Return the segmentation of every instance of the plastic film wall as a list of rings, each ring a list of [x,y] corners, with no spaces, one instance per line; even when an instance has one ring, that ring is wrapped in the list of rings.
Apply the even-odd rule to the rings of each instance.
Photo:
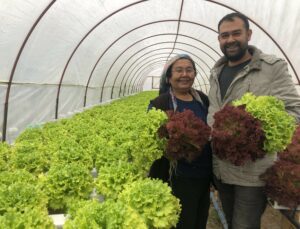
[[[174,55],[180,53],[187,53],[196,61],[197,75],[194,86],[207,93],[209,89],[209,78],[210,70],[221,54],[217,38],[217,23],[225,14],[235,11],[241,12],[249,17],[253,34],[250,44],[256,45],[265,52],[274,54],[287,60],[290,72],[295,84],[299,85],[300,64],[300,39],[300,0],[243,0],[222,0],[218,1],[206,0],[151,0],[147,1],[115,0],[0,0],[0,126],[1,138],[10,142],[26,127],[69,116],[86,108],[118,98],[142,91],[145,88],[152,89],[153,77],[159,77],[165,62]]]

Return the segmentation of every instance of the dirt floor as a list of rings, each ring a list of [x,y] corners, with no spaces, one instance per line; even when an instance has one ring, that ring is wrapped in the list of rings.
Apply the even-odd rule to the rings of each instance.
[[[293,229],[294,227],[283,226],[283,221],[286,221],[284,216],[277,210],[273,209],[272,207],[268,205],[265,212],[264,213],[262,218],[261,229]],[[217,213],[212,204],[211,205],[210,210],[209,221],[208,219],[207,229],[223,229],[222,223],[221,223]]]
[[[279,229],[283,228],[281,226],[282,217],[283,219],[284,217],[280,212],[279,210],[276,210],[271,207],[268,205],[263,215],[261,225],[261,229]]]

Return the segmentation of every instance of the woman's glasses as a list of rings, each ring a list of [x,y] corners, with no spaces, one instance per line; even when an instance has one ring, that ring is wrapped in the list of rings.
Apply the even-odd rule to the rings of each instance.
[[[172,71],[178,74],[183,74],[184,72],[188,74],[194,73],[194,69],[192,68],[184,68],[186,69],[182,68],[176,68]]]

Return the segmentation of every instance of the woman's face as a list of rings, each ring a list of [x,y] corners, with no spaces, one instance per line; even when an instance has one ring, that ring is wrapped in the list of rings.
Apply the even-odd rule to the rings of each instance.
[[[171,76],[169,80],[173,90],[176,91],[181,92],[185,92],[189,91],[193,84],[195,77],[196,73],[191,61],[187,59],[180,59],[176,61],[175,61],[172,67],[171,72]]]

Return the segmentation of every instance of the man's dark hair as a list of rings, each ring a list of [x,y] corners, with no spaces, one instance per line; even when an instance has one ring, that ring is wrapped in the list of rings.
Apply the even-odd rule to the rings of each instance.
[[[244,27],[245,25],[246,30],[249,30],[249,23],[248,18],[244,15],[240,13],[236,12],[232,13],[226,15],[219,21],[218,26],[218,30],[219,32],[220,26],[224,21],[232,21],[230,22],[234,21],[234,18],[240,18],[244,23]]]

